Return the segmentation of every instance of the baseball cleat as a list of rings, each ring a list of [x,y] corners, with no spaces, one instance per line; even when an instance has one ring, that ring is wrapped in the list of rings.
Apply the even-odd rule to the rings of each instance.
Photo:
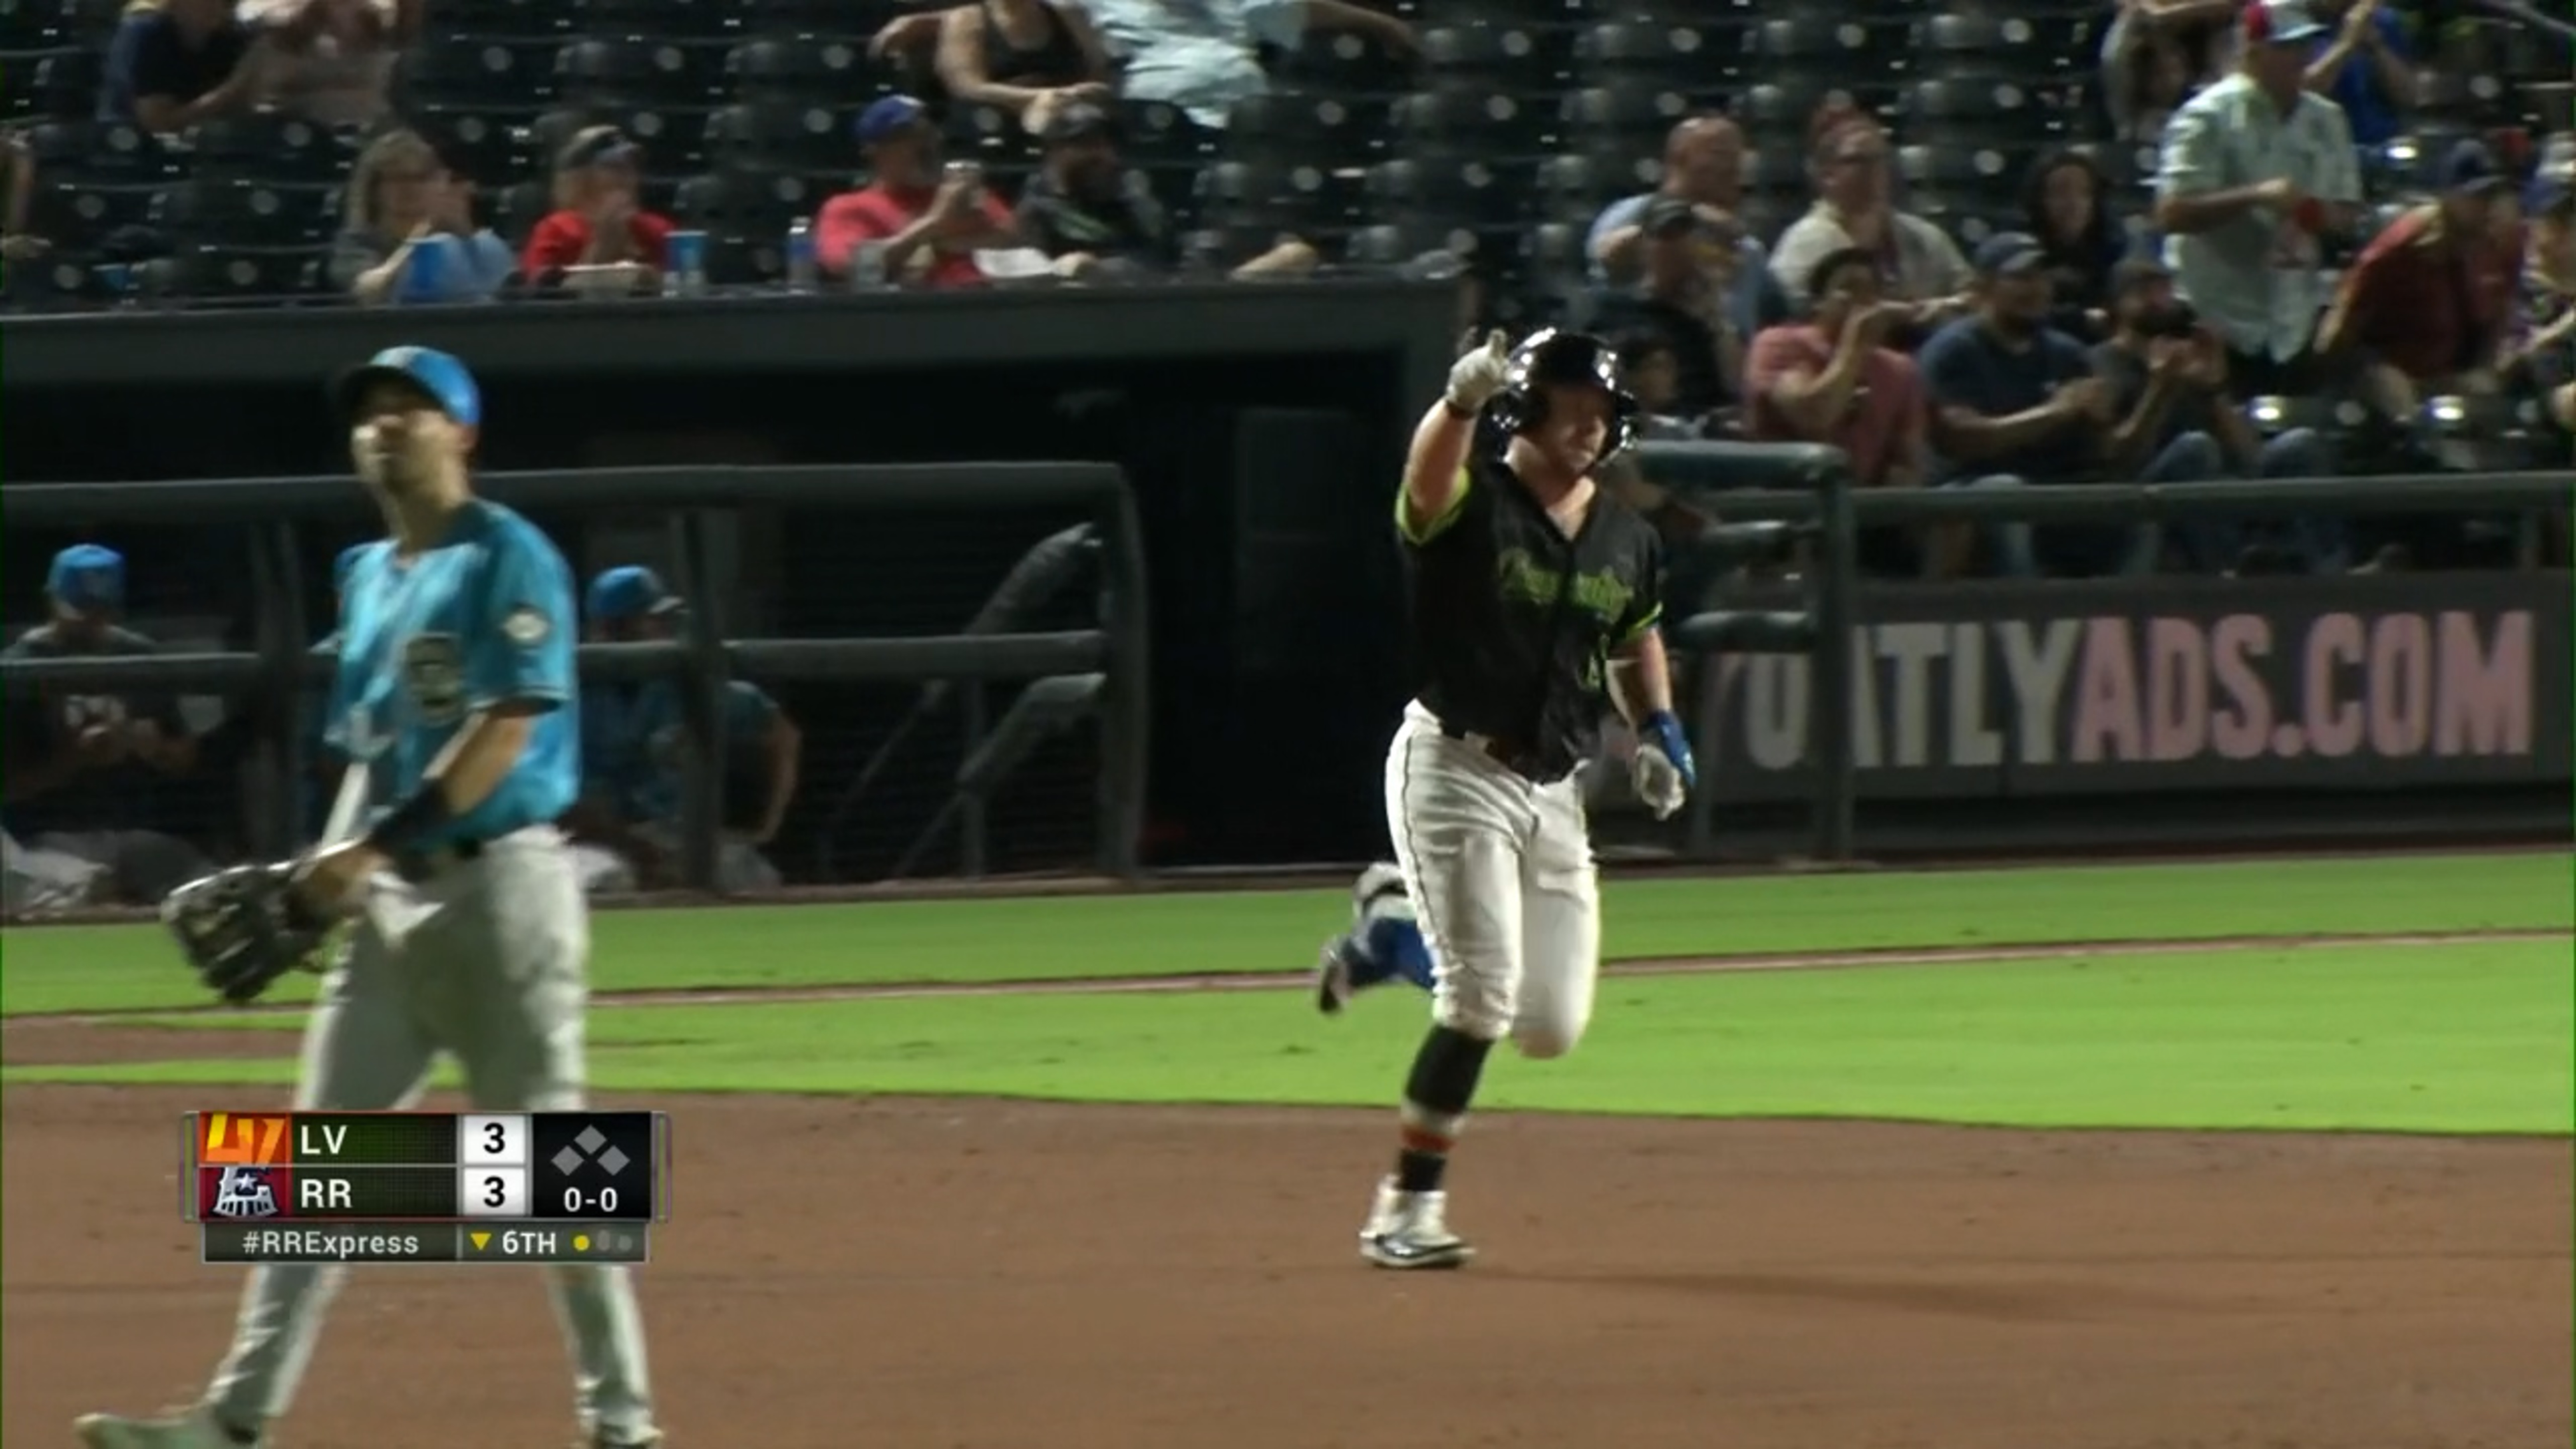
[[[1334,937],[1324,945],[1315,974],[1317,1010],[1328,1016],[1340,1014],[1355,991],[1354,972],[1360,963],[1355,959],[1357,947],[1348,935]]]
[[[1473,1248],[1448,1228],[1445,1222],[1445,1192],[1404,1192],[1389,1179],[1382,1181],[1368,1221],[1361,1233],[1361,1257],[1381,1268],[1404,1270],[1452,1269],[1462,1266],[1473,1257]]]
[[[202,1408],[168,1417],[131,1418],[102,1414],[86,1415],[75,1422],[75,1433],[88,1449],[250,1449],[258,1440],[237,1440],[218,1427]]]

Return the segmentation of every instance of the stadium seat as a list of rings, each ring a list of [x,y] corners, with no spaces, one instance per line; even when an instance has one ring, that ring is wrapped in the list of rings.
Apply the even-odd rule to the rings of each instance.
[[[1460,24],[1433,28],[1419,35],[1425,83],[1434,88],[1480,85],[1516,95],[1553,91],[1565,83],[1565,58],[1553,41],[1557,32],[1528,24]]]
[[[575,23],[576,12],[559,0],[440,0],[436,16],[440,25],[462,32],[540,39],[565,32]]]
[[[1857,90],[1891,83],[1902,75],[1913,42],[1906,26],[1826,14],[1805,14],[1765,20],[1755,32],[1755,63],[1766,81],[1792,77],[1810,78]]]
[[[416,100],[443,100],[519,107],[533,110],[554,97],[553,43],[520,36],[455,35],[426,38],[404,52],[397,66],[397,94]]]
[[[1391,95],[1403,92],[1413,84],[1413,63],[1391,52],[1369,36],[1309,26],[1295,46],[1286,50],[1271,72],[1289,87],[1319,89],[1353,95]]]
[[[793,100],[821,100],[865,106],[865,96],[877,82],[867,67],[866,38],[824,35],[764,36],[737,44],[726,58],[725,70],[733,99],[744,101]]]
[[[2027,145],[2038,144],[2064,131],[2063,115],[2042,105],[2042,97],[2029,85],[2008,79],[1923,81],[1906,87],[1900,99],[1900,126],[1906,135],[1938,137],[1950,144],[1980,144],[2001,140]]]
[[[257,177],[286,182],[324,183],[339,180],[355,157],[350,142],[330,129],[283,113],[264,112],[216,119],[200,124],[191,136],[195,173],[200,176]]]
[[[99,52],[84,49],[55,50],[35,57],[24,75],[33,103],[30,113],[65,119],[82,119],[96,114],[104,74],[103,57]],[[12,64],[9,79],[14,84],[20,80],[20,65]]]
[[[1542,160],[1535,172],[1538,215],[1551,220],[1586,227],[1614,199],[1655,186],[1660,179],[1660,165],[1650,159],[1622,164],[1610,158],[1571,152]]]
[[[1193,177],[1199,165],[1215,157],[1218,135],[1193,121],[1186,113],[1166,103],[1121,101],[1118,107],[1118,133],[1124,155],[1131,164],[1159,167],[1184,167]]]
[[[738,6],[730,0],[578,0],[574,23],[579,30],[592,35],[628,35],[711,40],[729,34],[738,25]]]
[[[1221,149],[1228,158],[1269,160],[1326,166],[1366,164],[1388,148],[1390,108],[1366,98],[1304,92],[1276,91],[1240,101],[1231,110]]]
[[[152,220],[175,242],[260,248],[313,247],[327,242],[337,230],[339,189],[324,185],[298,185],[200,177],[160,189],[152,210]]]
[[[552,164],[553,152],[537,152],[530,143],[527,128],[537,113],[531,106],[426,100],[407,104],[404,114],[412,128],[434,143],[446,161],[480,184],[500,184]]]
[[[325,275],[329,248],[310,246],[265,247],[227,244],[184,246],[173,253],[168,264],[168,290],[195,299],[248,301],[287,298],[312,294]]]
[[[1918,23],[1914,32],[1915,72],[1927,80],[1975,76],[2005,76],[2037,83],[2065,74],[2079,59],[2051,46],[2038,24],[2022,16],[1967,13],[1937,15]]]
[[[842,114],[828,105],[778,101],[740,104],[719,108],[708,116],[706,154],[720,165],[738,168],[805,171],[853,165],[857,158],[849,127]]]
[[[1687,23],[1624,19],[1589,27],[1579,34],[1575,49],[1575,73],[1585,85],[1614,84],[1624,80],[1704,94],[1733,83],[1741,74],[1747,30],[1709,28]]]
[[[951,158],[976,160],[990,169],[999,168],[1025,168],[1036,163],[1041,145],[1014,110],[983,103],[951,102],[944,117],[943,131]]]
[[[1691,97],[1680,90],[1624,79],[1568,93],[1562,103],[1562,125],[1568,148],[1590,154],[1616,156],[1660,156],[1670,128],[1695,110]]]

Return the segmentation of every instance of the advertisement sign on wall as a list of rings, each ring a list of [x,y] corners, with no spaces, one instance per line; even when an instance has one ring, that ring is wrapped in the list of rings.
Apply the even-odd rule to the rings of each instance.
[[[1980,796],[2222,789],[2334,788],[2568,780],[2570,771],[2570,587],[2566,574],[2449,575],[2341,579],[2157,580],[2126,584],[1899,586],[1864,591],[1853,637],[1855,746],[1862,797]],[[1702,740],[1719,800],[1771,800],[1809,795],[1809,661],[1802,657],[1717,655],[1701,675],[1698,700]]]

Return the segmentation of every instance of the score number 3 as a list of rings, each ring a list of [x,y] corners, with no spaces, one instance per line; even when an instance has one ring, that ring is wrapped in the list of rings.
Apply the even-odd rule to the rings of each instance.
[[[472,1115],[459,1117],[458,1156],[460,1167],[457,1198],[460,1217],[527,1217],[529,1206],[528,1156],[530,1149],[530,1118],[525,1115]]]

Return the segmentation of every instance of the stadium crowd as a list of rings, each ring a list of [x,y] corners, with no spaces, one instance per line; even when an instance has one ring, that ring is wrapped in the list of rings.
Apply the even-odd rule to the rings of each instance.
[[[1763,0],[1155,0],[999,0],[895,11],[835,0],[0,0],[0,246],[8,308],[503,304],[520,297],[700,296],[728,291],[1141,284],[1163,277],[1289,285],[1390,269],[1458,282],[1462,325],[1578,324],[1616,339],[1655,436],[1820,441],[1845,449],[1863,486],[2021,486],[2565,466],[2576,429],[2576,64],[2563,33],[2431,0],[1855,0],[1831,13]],[[1863,567],[1882,578],[2308,572],[2565,563],[2565,516],[2367,522],[2324,516],[2176,529],[1887,530],[1864,539]],[[12,898],[148,900],[205,855],[152,827],[154,798],[194,769],[191,736],[168,702],[84,697],[11,712],[7,872]],[[587,838],[597,883],[651,882],[667,872],[675,798],[668,700],[609,701]],[[91,543],[61,556],[18,655],[153,648],[120,624],[122,561]],[[730,878],[775,880],[757,851],[796,788],[795,726],[754,689],[730,729],[748,747]],[[593,625],[622,636],[668,623],[660,586],[628,577],[592,591]],[[1617,486],[1687,528],[1699,515],[1628,468]]]

